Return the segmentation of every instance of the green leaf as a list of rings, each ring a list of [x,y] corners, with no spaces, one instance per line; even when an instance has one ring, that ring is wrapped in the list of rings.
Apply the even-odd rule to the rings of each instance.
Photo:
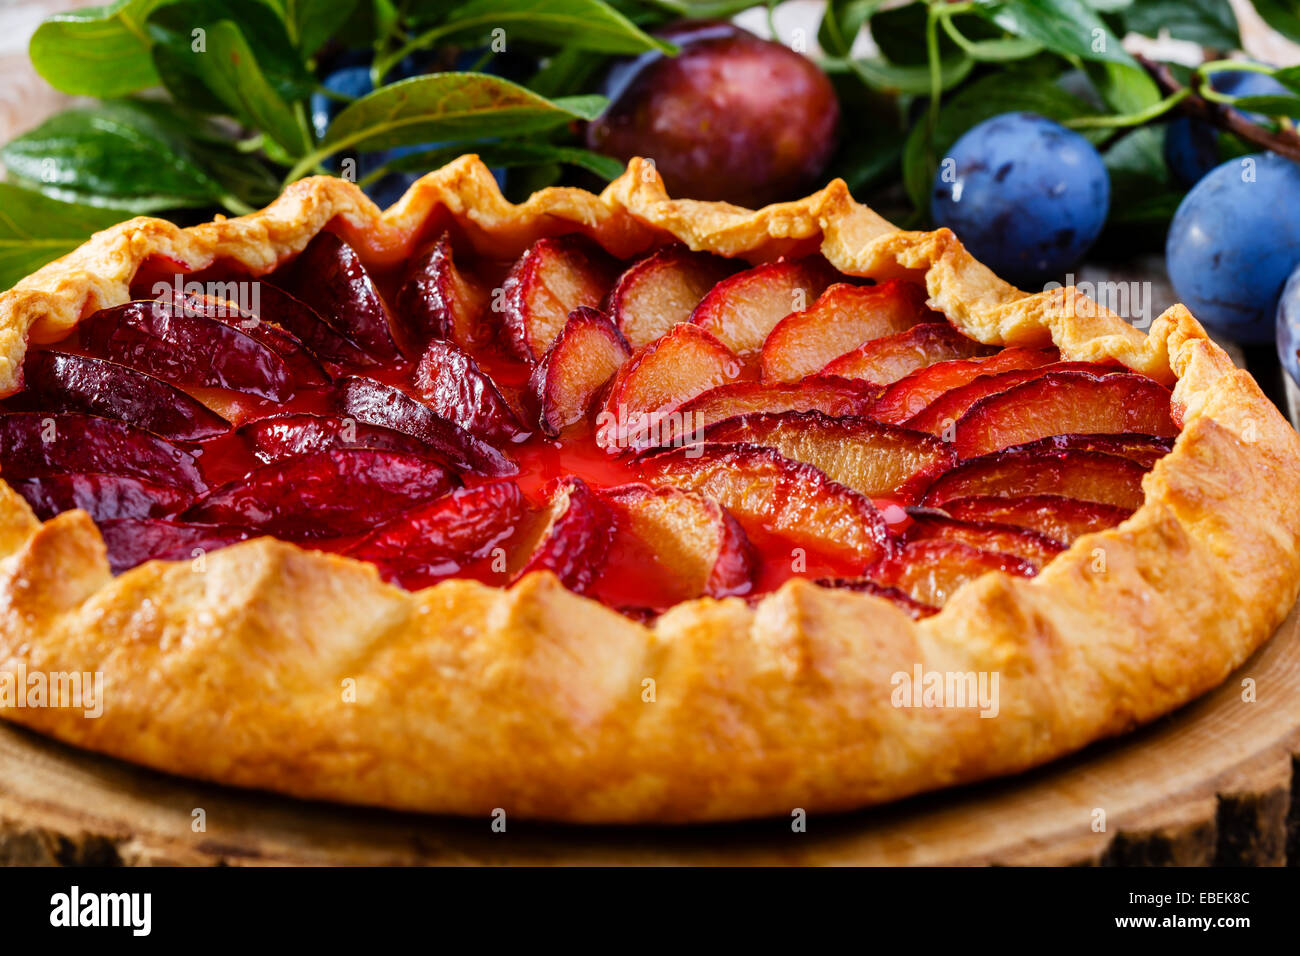
[[[1049,50],[1065,56],[1077,56],[1088,60],[1109,61],[1133,65],[1134,61],[1123,49],[1119,40],[1088,5],[1081,0],[974,0],[976,11],[1010,33],[1036,40]]]
[[[1300,115],[1300,97],[1296,97],[1280,95],[1242,96],[1233,100],[1233,107],[1242,111],[1258,113],[1275,117],[1288,117]]]
[[[760,4],[759,0],[650,0],[651,5],[689,19],[719,19],[728,18]],[[647,0],[633,0],[645,4]],[[630,5],[624,1],[623,6]]]
[[[829,0],[818,34],[819,45],[828,55],[843,58],[850,55],[854,41],[862,28],[885,0]]]
[[[1275,70],[1272,75],[1275,79],[1290,89],[1300,92],[1300,66],[1294,66]]]
[[[238,31],[251,50],[259,69],[279,96],[287,101],[303,99],[313,92],[317,81],[305,67],[302,57],[294,45],[284,21],[262,0],[180,0],[154,12],[147,21],[147,29],[155,42],[154,54],[160,76],[178,101],[214,112],[224,111],[221,107],[207,104],[224,102],[211,92],[195,103],[191,86],[185,85],[179,90],[172,88],[177,81],[176,73],[188,74],[191,83],[207,90],[202,69],[204,60],[214,54],[209,35],[223,20],[238,24]]]
[[[149,54],[151,42],[144,28],[144,21],[152,11],[168,0],[119,0],[109,6],[89,8],[52,16],[40,24],[32,36],[28,49],[32,65],[43,78],[58,90],[73,95],[116,97],[157,85],[159,81]]]
[[[0,183],[0,288],[7,289],[38,268],[76,248],[94,232],[108,227],[125,218],[121,212],[57,201],[9,183]]]
[[[872,88],[886,92],[897,92],[915,95],[927,95],[931,91],[929,66],[923,65],[894,65],[879,59],[858,59],[850,61],[850,66],[863,82]],[[967,77],[975,64],[970,57],[960,55],[941,61],[941,89],[946,90],[955,86]]]
[[[502,28],[510,40],[519,39],[551,43],[564,47],[609,53],[633,54],[653,50],[675,52],[672,44],[648,35],[620,13],[600,0],[472,0],[456,10],[451,24],[457,33],[469,30],[489,31]]]
[[[1268,25],[1292,41],[1300,43],[1300,0],[1253,0],[1254,9]]]
[[[1109,218],[1111,222],[1154,222],[1172,216],[1172,209],[1166,210],[1167,202],[1155,203],[1154,199],[1182,196],[1172,185],[1163,150],[1165,126],[1149,126],[1132,130],[1110,146],[1102,157],[1110,176],[1111,196]]]
[[[195,55],[193,61],[198,75],[206,85],[236,116],[253,128],[263,132],[293,156],[301,155],[311,148],[305,124],[269,83],[240,28],[232,21],[221,21],[207,28],[207,51]]]
[[[472,140],[484,137],[503,138],[550,129],[576,119],[594,120],[606,106],[603,96],[579,96],[550,100],[502,78],[476,73],[440,73],[416,77],[385,86],[348,106],[333,119],[324,142],[325,147],[367,150],[451,140]]]
[[[226,191],[206,170],[189,143],[130,101],[105,102],[90,109],[73,109],[54,115],[35,129],[0,147],[0,159],[11,173],[47,195],[62,199],[139,213],[168,208],[211,205],[221,200]]]
[[[565,48],[552,55],[529,81],[526,85],[538,94],[551,98],[579,89],[588,88],[591,80],[606,66],[607,58],[590,52],[572,48]]]
[[[376,61],[375,73],[383,77],[407,54],[453,37],[491,36],[493,41],[516,42],[520,40],[554,44],[565,48],[615,54],[632,54],[655,50],[667,53],[677,52],[672,44],[648,35],[630,20],[601,0],[472,0],[456,9],[452,18],[420,35],[398,50]]]
[[[1088,105],[1050,82],[1038,81],[1015,72],[1005,71],[986,76],[966,86],[942,105],[932,142],[928,141],[926,124],[918,123],[908,137],[903,154],[904,184],[909,197],[918,210],[928,213],[928,197],[939,158],[971,127],[1002,113],[1021,111],[1033,112],[1057,121],[1095,114]]]
[[[281,0],[284,10],[284,18],[290,34],[302,56],[309,57],[316,53],[325,42],[335,35],[344,22],[348,20],[359,0]]]
[[[1139,67],[1110,62],[1093,62],[1084,64],[1087,74],[1103,100],[1116,112],[1122,114],[1136,113],[1159,102],[1162,97],[1158,86],[1146,71]]]
[[[1236,18],[1228,0],[1145,0],[1130,7],[1122,14],[1123,25],[1127,30],[1151,37],[1158,37],[1166,29],[1171,38],[1189,41],[1224,51],[1240,49],[1242,44]]]
[[[459,143],[402,155],[391,160],[385,166],[387,171],[410,172],[425,172],[437,169],[465,153],[477,153],[488,166],[513,168],[542,164],[561,164],[577,166],[610,181],[625,172],[625,164],[618,160],[585,149],[541,142],[514,142],[490,143]]]

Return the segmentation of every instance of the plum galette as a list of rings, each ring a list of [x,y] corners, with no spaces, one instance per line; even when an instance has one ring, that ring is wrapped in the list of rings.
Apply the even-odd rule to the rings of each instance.
[[[299,182],[263,212],[185,229],[143,218],[107,230],[0,297],[0,670],[103,672],[107,694],[98,719],[61,707],[2,709],[0,714],[72,743],[173,772],[309,797],[456,814],[506,812],[569,821],[700,821],[849,808],[1031,766],[1166,712],[1219,682],[1277,627],[1300,587],[1300,439],[1181,306],[1141,333],[1069,288],[1030,295],[999,281],[947,232],[902,232],[854,202],[838,180],[806,200],[759,209],[668,199],[651,165],[637,161],[601,195],[553,188],[512,207],[474,156],[422,178],[395,207],[381,213],[352,185],[323,177]]]

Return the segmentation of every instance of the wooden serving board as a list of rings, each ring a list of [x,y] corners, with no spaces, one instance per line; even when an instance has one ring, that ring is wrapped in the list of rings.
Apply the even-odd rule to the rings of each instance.
[[[789,819],[728,826],[660,828],[551,826],[508,821],[505,833],[494,833],[489,819],[458,820],[310,803],[175,778],[58,744],[0,722],[0,862],[20,864],[678,864],[1282,864],[1300,859],[1300,605],[1267,645],[1211,694],[1137,732],[1018,777],[925,796],[875,810],[807,820],[805,832],[795,832]],[[1243,701],[1243,680],[1254,680],[1256,701]],[[205,826],[196,833],[196,810]]]

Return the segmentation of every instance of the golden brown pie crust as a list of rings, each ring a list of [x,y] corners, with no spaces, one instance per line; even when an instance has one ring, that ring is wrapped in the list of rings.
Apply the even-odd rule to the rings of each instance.
[[[110,228],[0,296],[0,395],[15,388],[27,340],[54,342],[89,313],[127,300],[129,281],[145,257],[164,255],[195,271],[223,258],[263,275],[329,225],[371,264],[398,262],[428,235],[453,223],[478,250],[509,257],[545,234],[580,231],[623,257],[669,240],[755,261],[820,249],[845,274],[923,278],[932,304],[967,334],[990,345],[1058,346],[1065,360],[1115,360],[1171,385],[1185,426],[1173,450],[1144,478],[1145,504],[1118,528],[1084,536],[1031,580],[993,572],[960,589],[939,615],[917,622],[874,596],[794,580],[750,609],[741,599],[689,601],[647,627],[561,587],[550,573],[532,574],[508,591],[458,579],[412,594],[381,583],[373,566],[263,538],[210,553],[200,571],[187,562],[151,562],[113,578],[96,525],[80,510],[40,523],[11,487],[0,481],[0,670],[104,672],[104,715],[91,720],[75,709],[2,709],[0,715],[77,745],[174,773],[307,797],[433,812],[595,822],[705,821],[847,809],[1031,767],[1168,712],[1219,683],[1276,629],[1300,589],[1300,437],[1181,305],[1168,310],[1145,335],[1071,289],[1028,295],[1003,282],[970,256],[949,230],[903,232],[857,203],[840,180],[804,200],[757,210],[668,198],[652,164],[637,159],[600,195],[548,188],[518,207],[506,202],[478,157],[467,156],[419,180],[396,206],[382,213],[353,185],[330,177],[299,181],[263,212],[186,229],[143,217]],[[891,675],[919,664],[927,671],[998,673],[1000,710],[900,708],[891,704]]]

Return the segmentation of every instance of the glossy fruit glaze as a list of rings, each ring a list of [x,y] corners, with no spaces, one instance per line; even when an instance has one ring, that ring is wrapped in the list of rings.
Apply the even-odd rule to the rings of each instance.
[[[99,523],[116,573],[153,558],[199,560],[213,549],[265,534],[373,563],[385,579],[413,590],[458,575],[501,586],[539,569],[627,614],[645,618],[699,596],[756,598],[796,576],[880,594],[916,617],[934,612],[962,583],[990,570],[1030,577],[1081,534],[1116,524],[1141,503],[1140,480],[1178,434],[1167,388],[1120,367],[1061,362],[1054,349],[994,349],[968,339],[927,306],[920,285],[845,277],[817,257],[756,265],[668,247],[620,262],[577,235],[541,239],[512,263],[483,260],[445,234],[428,243],[402,269],[373,272],[335,235],[323,232],[298,258],[257,279],[220,264],[201,273],[155,258],[136,274],[131,302],[90,315],[63,341],[30,347],[22,388],[0,406],[0,468],[42,519],[78,506]]]

